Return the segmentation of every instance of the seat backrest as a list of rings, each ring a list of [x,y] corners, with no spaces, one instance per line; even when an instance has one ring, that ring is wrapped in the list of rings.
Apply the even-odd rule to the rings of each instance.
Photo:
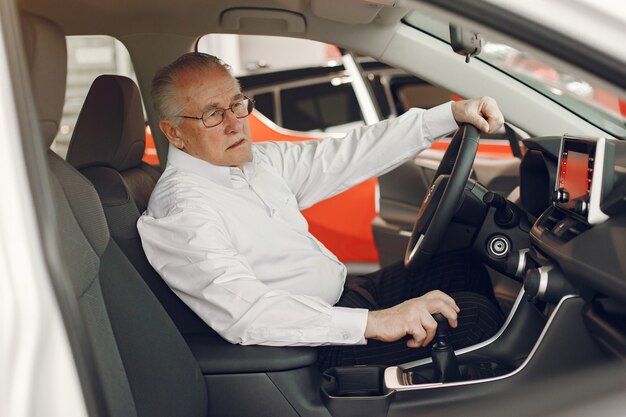
[[[49,150],[49,175],[59,237],[61,258],[76,295],[93,353],[95,364],[110,416],[181,416],[198,417],[207,415],[208,397],[204,380],[197,363],[180,334],[157,300],[111,238],[98,195],[89,181],[71,166]],[[46,146],[51,144],[58,128],[62,111],[66,76],[66,54],[65,39],[60,28],[48,20],[24,13],[21,20],[34,97]]]
[[[101,75],[95,79],[85,100],[73,132],[66,159],[80,171],[92,167],[109,167],[119,172],[140,213],[146,209],[150,195],[160,175],[160,170],[142,161],[145,148],[145,124],[139,89],[130,78],[114,75]]]
[[[145,209],[160,174],[156,169],[142,162],[145,146],[144,119],[139,90],[134,81],[126,77],[114,75],[101,75],[93,82],[80,113],[68,148],[67,161],[92,182],[100,198],[112,237],[156,296],[181,332],[186,335],[211,332],[210,328],[185,304],[171,290],[149,263],[144,253],[136,225],[139,216]]]

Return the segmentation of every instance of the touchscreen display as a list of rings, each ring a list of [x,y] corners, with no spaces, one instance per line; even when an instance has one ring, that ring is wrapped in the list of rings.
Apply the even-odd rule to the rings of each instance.
[[[565,139],[563,145],[560,161],[558,179],[558,186],[556,198],[557,204],[562,207],[576,212],[585,216],[588,212],[594,167],[595,143],[586,142],[570,139]]]

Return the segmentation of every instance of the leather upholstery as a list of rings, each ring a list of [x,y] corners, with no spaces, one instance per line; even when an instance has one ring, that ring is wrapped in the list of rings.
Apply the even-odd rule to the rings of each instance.
[[[67,160],[78,169],[96,165],[110,166],[118,171],[122,171],[140,166],[145,147],[144,118],[139,90],[133,81],[127,77],[112,75],[100,75],[93,83],[83,105],[74,130],[67,156]]]
[[[142,162],[145,145],[145,126],[140,94],[136,85],[130,78],[114,75],[101,75],[93,82],[77,121],[67,153],[67,161],[82,172],[89,168],[98,167],[110,168],[118,172],[123,179],[122,187],[126,188],[134,200],[140,215],[146,208],[150,195],[161,173],[155,168]],[[100,194],[104,204],[108,203]]]

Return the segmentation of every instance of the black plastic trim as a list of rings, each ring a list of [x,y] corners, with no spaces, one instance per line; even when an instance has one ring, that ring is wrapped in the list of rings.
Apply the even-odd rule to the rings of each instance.
[[[343,65],[329,66],[311,67],[277,71],[266,72],[238,77],[242,87],[245,91],[274,85],[280,85],[288,81],[292,82],[295,81],[305,80],[316,77],[328,77],[332,75],[339,75],[346,71]],[[393,67],[376,61],[367,61],[363,62],[355,57],[355,61],[361,66],[364,71],[373,71],[389,69],[394,69]]]
[[[233,345],[214,333],[210,333],[185,338],[204,375],[225,374],[235,374],[284,371],[307,367],[317,363],[317,349],[312,347],[286,347],[252,346]]]
[[[552,233],[546,226],[549,217],[556,208],[550,208],[537,220],[530,233],[532,243],[545,254],[559,264],[567,277],[577,288],[586,290],[581,293],[588,299],[596,293],[608,295],[612,298],[621,302],[626,302],[626,271],[622,262],[623,254],[623,249],[626,245],[626,235],[622,232],[626,226],[626,215],[614,216],[604,223],[596,225],[577,236],[565,242]],[[608,238],[611,244],[607,245]]]
[[[598,342],[601,345],[614,355],[622,360],[626,359],[626,335],[624,331],[626,328],[626,324],[624,311],[619,312],[622,314],[608,314],[599,301],[595,306],[587,308],[584,312],[584,317],[585,323],[592,334]],[[624,306],[620,303],[619,307],[623,310]]]

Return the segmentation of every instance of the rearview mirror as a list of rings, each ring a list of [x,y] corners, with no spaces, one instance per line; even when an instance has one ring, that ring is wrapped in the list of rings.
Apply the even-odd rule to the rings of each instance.
[[[472,32],[456,25],[450,24],[449,26],[450,34],[450,38],[452,49],[457,53],[466,57],[466,63],[468,63],[471,56],[476,56],[481,52],[482,44],[482,37],[477,33]]]

